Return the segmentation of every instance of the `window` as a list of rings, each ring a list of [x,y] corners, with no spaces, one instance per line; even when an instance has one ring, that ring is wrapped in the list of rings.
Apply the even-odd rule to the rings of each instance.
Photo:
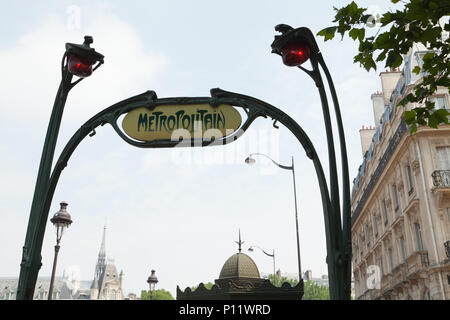
[[[409,187],[408,196],[409,194],[410,196],[414,189],[413,180],[412,176],[411,169],[410,165],[407,165],[406,169],[407,173],[408,185]]]
[[[378,227],[376,215],[374,213],[373,218],[373,224],[374,228],[373,226],[375,233],[375,238],[379,237],[378,236]]]
[[[10,294],[8,290],[5,294],[5,300],[9,300],[10,298]]]
[[[418,251],[420,251],[424,250],[422,238],[421,232],[421,228],[419,223],[415,223],[414,225],[416,240],[417,247]]]
[[[364,250],[363,252],[364,244],[364,239],[363,235],[360,235],[360,257],[362,260],[363,256]]]
[[[437,150],[438,170],[450,170],[450,147],[448,146],[444,147],[437,147],[436,152]]]
[[[384,271],[383,260],[382,256],[380,256],[379,261],[380,271],[381,269],[381,275],[384,275]]]
[[[366,277],[364,273],[362,273],[362,277],[363,287],[364,288],[363,292],[365,292],[367,289]]]
[[[399,239],[400,249],[402,257],[402,262],[405,262],[406,260],[406,250],[405,241],[403,236],[402,235]]]
[[[392,249],[390,249],[392,248],[388,249],[388,253],[389,265],[390,271],[392,274],[392,272],[394,268],[393,258]]]
[[[388,214],[387,210],[386,201],[384,200],[381,202],[383,203],[383,207],[384,221],[384,222],[385,227],[388,223]]]
[[[392,186],[394,202],[395,208],[395,209],[393,210],[398,211],[399,207],[399,203],[397,189],[396,184],[393,184]]]
[[[44,299],[44,293],[42,290],[39,294],[39,299],[42,300]]]
[[[116,300],[116,291],[114,290],[112,290],[110,296],[110,300]]]
[[[432,97],[430,100],[435,103],[434,104],[435,109],[448,109],[447,105],[446,96],[435,96],[437,97]]]
[[[57,292],[53,292],[52,296],[54,297],[51,299],[56,300],[57,298]]]
[[[365,227],[365,236],[368,249],[369,247],[370,249],[370,232],[368,224],[366,224]]]

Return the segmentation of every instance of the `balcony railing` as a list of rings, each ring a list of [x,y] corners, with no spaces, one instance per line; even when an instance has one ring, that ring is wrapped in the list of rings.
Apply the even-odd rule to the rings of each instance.
[[[406,271],[407,268],[406,263],[401,263],[403,264],[399,264],[395,269],[394,267],[392,281],[393,287],[395,287],[403,284],[407,279],[407,274],[406,276],[407,270]]]
[[[437,170],[432,173],[432,175],[434,187],[450,187],[450,170]]]
[[[420,272],[426,271],[429,265],[428,255],[427,251],[417,251],[407,258],[407,276],[413,278],[417,277]]]

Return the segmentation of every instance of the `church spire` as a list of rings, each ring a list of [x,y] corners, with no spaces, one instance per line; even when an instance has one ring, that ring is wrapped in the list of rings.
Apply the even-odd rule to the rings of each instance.
[[[103,234],[101,246],[99,253],[99,257],[101,254],[102,256],[106,256],[105,244],[106,232],[106,225],[105,223]]]
[[[100,281],[102,281],[104,271],[106,267],[106,251],[105,247],[106,231],[106,225],[105,223],[102,239],[102,241],[99,253],[95,272],[95,277]]]

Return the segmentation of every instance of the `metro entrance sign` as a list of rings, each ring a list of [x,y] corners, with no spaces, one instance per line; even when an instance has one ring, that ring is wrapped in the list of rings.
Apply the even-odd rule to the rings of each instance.
[[[188,105],[180,104],[178,105],[169,105],[159,106],[151,110],[144,107],[132,110],[125,117],[122,122],[122,127],[126,134],[135,139],[141,141],[164,140],[171,139],[180,135],[184,137],[204,137],[207,130],[216,137],[223,137],[236,131],[241,125],[241,117],[238,111],[230,105],[222,104],[216,107],[206,104],[196,104]]]
[[[103,62],[103,56],[89,46],[93,41],[92,37],[86,36],[84,45],[67,44],[61,67],[62,79],[53,107],[45,140],[33,198],[23,252],[17,294],[17,299],[32,299],[41,263],[41,250],[50,207],[59,178],[74,151],[84,138],[94,136],[98,127],[109,124],[123,140],[133,146],[143,148],[198,147],[229,144],[239,138],[257,118],[270,118],[274,121],[273,126],[277,129],[276,122],[280,123],[293,133],[302,146],[306,154],[313,162],[319,184],[324,218],[326,240],[330,295],[331,299],[350,299],[351,260],[350,208],[349,201],[348,172],[345,142],[337,97],[328,71],[310,29],[304,28],[294,29],[286,25],[277,25],[276,30],[282,32],[281,36],[277,35],[272,46],[272,52],[282,55],[284,62],[291,66],[297,66],[313,78],[320,93],[327,133],[330,173],[330,188],[328,186],[321,162],[311,141],[299,124],[283,111],[261,100],[241,94],[225,91],[217,88],[210,91],[210,97],[190,97],[158,98],[154,91],[148,91],[136,96],[121,101],[105,109],[90,119],[78,129],[65,146],[53,168],[52,165],[57,138],[67,95],[72,88],[91,73],[83,70],[96,70]],[[344,180],[342,218],[339,202],[339,191],[337,184],[336,162],[327,99],[318,67],[319,63],[324,70],[331,89],[341,143],[343,175]],[[310,58],[314,70],[308,70],[299,65]],[[75,58],[80,62],[74,65],[83,67],[82,71],[70,67]],[[117,122],[123,115],[122,130]],[[82,77],[72,83],[73,75]],[[241,115],[245,114],[247,118],[242,121]],[[305,45],[312,51],[307,51]]]

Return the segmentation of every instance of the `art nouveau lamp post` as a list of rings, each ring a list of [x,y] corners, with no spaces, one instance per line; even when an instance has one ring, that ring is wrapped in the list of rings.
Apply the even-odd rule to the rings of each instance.
[[[51,199],[48,195],[54,153],[62,117],[64,108],[69,91],[77,84],[85,78],[91,75],[103,62],[104,56],[97,52],[89,46],[94,42],[92,36],[85,36],[85,40],[82,45],[70,43],[65,43],[66,50],[63,56],[61,64],[61,70],[62,78],[54,103],[46,135],[37,178],[29,219],[24,247],[22,257],[17,296],[18,301],[24,299],[28,300],[32,299],[33,294],[39,270],[41,266],[41,252]],[[80,78],[72,83],[73,76]]]
[[[327,241],[327,260],[330,283],[330,298],[349,300],[351,291],[351,227],[350,204],[350,195],[348,165],[344,132],[336,91],[331,76],[313,35],[310,29],[303,27],[295,29],[288,25],[280,24],[274,28],[282,35],[276,35],[272,45],[272,52],[281,56],[284,64],[291,67],[298,67],[312,78],[319,92],[321,101],[328,147],[329,167],[329,190],[331,202],[331,213],[328,218],[326,233]],[[319,67],[320,65],[326,76],[333,102],[340,144],[342,171],[342,222],[339,196],[339,189],[336,160],[333,137],[331,120],[326,93]],[[309,60],[313,70],[308,70],[301,65]]]
[[[154,299],[153,298],[153,294],[155,290],[155,286],[158,282],[158,280],[155,274],[155,270],[151,270],[151,274],[148,279],[147,281],[149,284],[150,300]]]
[[[55,252],[52,272],[50,286],[48,296],[48,300],[52,300],[53,289],[57,260],[58,255],[60,247],[60,242],[65,229],[69,227],[72,222],[70,214],[66,210],[68,204],[65,202],[60,202],[60,209],[50,220],[55,227],[56,234],[56,238],[57,242],[55,248]]]
[[[298,263],[299,281],[301,281],[302,277],[301,266],[300,243],[299,235],[298,212],[297,206],[296,189],[295,176],[294,161],[292,156],[292,165],[290,166],[285,166],[278,163],[268,156],[268,155],[260,153],[251,153],[245,160],[246,163],[251,165],[255,163],[257,161],[251,156],[259,155],[263,156],[271,160],[274,164],[282,169],[288,170],[292,170],[293,180],[294,195],[295,211],[296,231],[297,239],[297,253]]]

